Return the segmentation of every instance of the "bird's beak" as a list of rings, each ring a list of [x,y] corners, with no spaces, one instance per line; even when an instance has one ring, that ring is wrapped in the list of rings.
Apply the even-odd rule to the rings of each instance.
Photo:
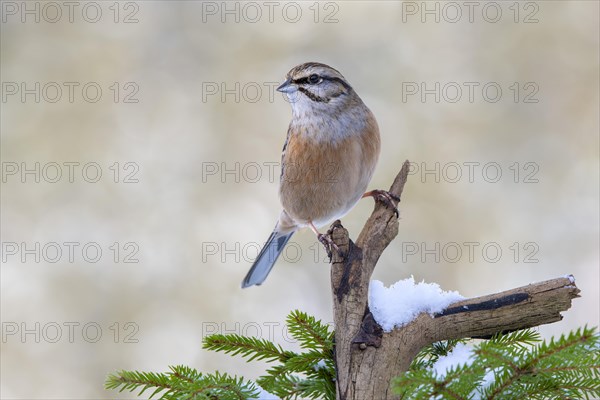
[[[289,78],[279,86],[276,90],[283,93],[289,93],[294,91],[295,89],[296,88],[292,85],[292,81],[291,78]]]

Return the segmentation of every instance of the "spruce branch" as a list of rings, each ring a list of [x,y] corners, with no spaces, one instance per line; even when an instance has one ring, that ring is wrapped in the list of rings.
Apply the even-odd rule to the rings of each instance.
[[[403,399],[421,399],[442,398],[498,400],[503,399],[536,399],[597,398],[600,394],[600,336],[592,329],[584,327],[561,337],[542,342],[539,334],[533,330],[517,331],[502,335],[496,335],[488,341],[481,342],[474,346],[469,365],[454,366],[442,376],[437,375],[430,363],[422,361],[439,357],[439,350],[448,348],[453,344],[441,344],[425,348],[419,358],[415,359],[410,370],[395,380],[392,389]]]
[[[318,321],[316,318],[298,310],[295,310],[291,312],[286,321],[290,332],[293,337],[299,341],[302,348],[307,349],[318,350],[324,352],[331,351],[333,344],[333,333],[329,328],[329,326]]]
[[[295,356],[296,353],[289,351],[284,351],[280,346],[273,343],[268,340],[234,334],[225,335],[219,334],[214,334],[205,338],[203,342],[203,348],[214,351],[222,352],[233,355],[240,355],[247,358],[247,361],[261,360],[272,361],[279,361],[284,362],[288,359]]]
[[[299,341],[301,347],[308,351],[301,353],[283,350],[282,347],[266,340],[238,335],[225,335],[217,334],[206,337],[203,344],[204,349],[224,352],[233,355],[240,355],[249,361],[260,360],[278,363],[267,370],[265,375],[258,378],[257,382],[263,389],[284,399],[302,398],[315,399],[335,399],[335,387],[334,383],[335,373],[333,357],[333,340],[334,334],[328,325],[301,311],[295,310],[290,313],[286,319],[289,332]]]
[[[129,371],[122,371],[109,375],[105,384],[105,389],[119,389],[119,392],[126,391],[132,392],[139,389],[138,396],[142,396],[148,389],[154,389],[149,398],[159,395],[162,400],[188,399],[201,400],[207,400],[216,398],[226,400],[240,400],[258,397],[258,391],[255,384],[237,377],[217,372],[205,375],[189,367],[182,366],[169,367],[171,371],[166,373],[160,373]]]
[[[292,398],[292,395],[297,392],[297,386],[300,381],[300,378],[291,374],[290,372],[286,370],[284,365],[278,365],[267,369],[266,375],[260,376],[257,380],[258,385],[268,392],[283,398]]]

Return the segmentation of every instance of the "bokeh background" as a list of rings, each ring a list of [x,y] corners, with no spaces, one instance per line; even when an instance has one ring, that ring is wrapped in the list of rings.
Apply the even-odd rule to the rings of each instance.
[[[582,293],[560,323],[538,328],[545,338],[599,321],[599,73],[599,3],[594,1],[476,2],[473,10],[461,3],[380,1],[263,3],[159,1],[76,3],[73,9],[43,2],[3,2],[1,35],[2,137],[1,398],[6,399],[85,399],[134,397],[102,389],[106,374],[122,369],[165,371],[168,365],[185,364],[206,372],[218,370],[255,379],[265,366],[201,350],[201,338],[209,332],[252,334],[296,348],[283,326],[286,314],[297,308],[330,322],[329,268],[324,253],[310,231],[298,233],[264,286],[240,290],[240,282],[279,214],[277,187],[280,154],[291,113],[288,102],[273,89],[291,67],[306,61],[322,61],[340,70],[375,114],[381,127],[383,148],[371,188],[387,188],[406,158],[415,164],[401,203],[400,233],[382,257],[373,277],[387,284],[411,276],[472,297],[573,273]],[[374,204],[367,198],[342,220],[355,239]]]

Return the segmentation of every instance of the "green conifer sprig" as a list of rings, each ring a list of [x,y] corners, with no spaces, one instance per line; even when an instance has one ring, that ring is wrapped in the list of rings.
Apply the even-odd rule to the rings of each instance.
[[[328,325],[300,311],[292,311],[287,318],[288,331],[306,351],[301,353],[285,350],[280,346],[264,339],[233,334],[226,335],[216,334],[204,337],[203,348],[244,357],[248,362],[261,360],[277,364],[269,368],[264,375],[257,379],[257,383],[265,390],[283,399],[335,399],[333,348],[334,334]],[[239,378],[219,373],[204,375],[188,367],[171,367],[171,372],[163,373],[121,371],[108,377],[105,388],[133,391],[140,389],[139,396],[150,389],[154,389],[149,398],[160,395],[160,399],[242,399],[255,398],[259,396],[258,388],[252,383]]]
[[[216,399],[229,400],[244,400],[250,398],[257,398],[258,390],[254,383],[234,376],[217,372],[213,374],[203,374],[189,367],[183,366],[171,366],[170,372],[162,373],[127,371],[122,371],[109,375],[105,384],[105,389],[119,389],[119,392],[140,390],[137,396],[142,396],[146,391],[153,389],[148,398],[160,395],[160,399],[169,400],[181,399],[208,400]]]
[[[259,360],[265,360],[269,362],[279,362],[279,364],[268,369],[265,374],[257,379],[257,383],[265,390],[283,399],[305,398],[310,399],[335,399],[333,351],[334,332],[327,325],[300,311],[296,310],[290,313],[286,320],[288,330],[292,336],[306,352],[300,353],[285,351],[279,346],[264,340],[236,335],[211,335],[204,339],[204,348],[207,349],[245,357],[248,361]]]
[[[267,340],[263,339],[232,334],[225,335],[221,334],[214,334],[204,338],[203,345],[204,349],[221,352],[233,355],[240,355],[247,358],[248,362],[256,360],[275,361],[279,361],[284,362],[297,354],[290,351],[284,351],[281,346]]]
[[[298,340],[302,348],[319,351],[325,353],[333,349],[334,334],[328,325],[316,320],[316,318],[298,310],[294,310],[289,315],[286,320],[289,331],[294,338]]]
[[[473,360],[469,366],[462,365],[453,368],[442,377],[437,375],[430,367],[442,355],[447,354],[457,343],[449,342],[424,349],[414,361],[409,372],[395,380],[393,387],[402,399],[484,399],[488,400],[513,399],[584,399],[600,397],[600,336],[592,329],[585,327],[560,338],[542,342],[539,334],[532,330],[524,330],[496,336],[475,346],[473,352]]]

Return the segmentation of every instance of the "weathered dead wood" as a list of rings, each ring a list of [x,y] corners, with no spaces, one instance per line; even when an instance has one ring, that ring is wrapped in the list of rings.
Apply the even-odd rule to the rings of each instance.
[[[374,211],[362,230],[355,244],[349,239],[348,233],[338,221],[332,226],[332,238],[345,256],[333,255],[331,275],[332,289],[334,299],[335,349],[337,380],[337,398],[346,400],[355,399],[394,399],[390,389],[390,380],[408,369],[411,361],[421,348],[436,341],[469,337],[488,337],[496,333],[526,328],[554,322],[562,319],[560,312],[570,308],[572,299],[578,296],[579,291],[571,277],[558,278],[494,294],[460,301],[449,306],[444,312],[437,315],[422,314],[410,323],[385,334],[372,317],[367,304],[369,283],[376,264],[383,251],[398,233],[398,220],[393,211],[381,203],[377,203]],[[408,176],[410,162],[406,161],[389,191],[400,198]]]

